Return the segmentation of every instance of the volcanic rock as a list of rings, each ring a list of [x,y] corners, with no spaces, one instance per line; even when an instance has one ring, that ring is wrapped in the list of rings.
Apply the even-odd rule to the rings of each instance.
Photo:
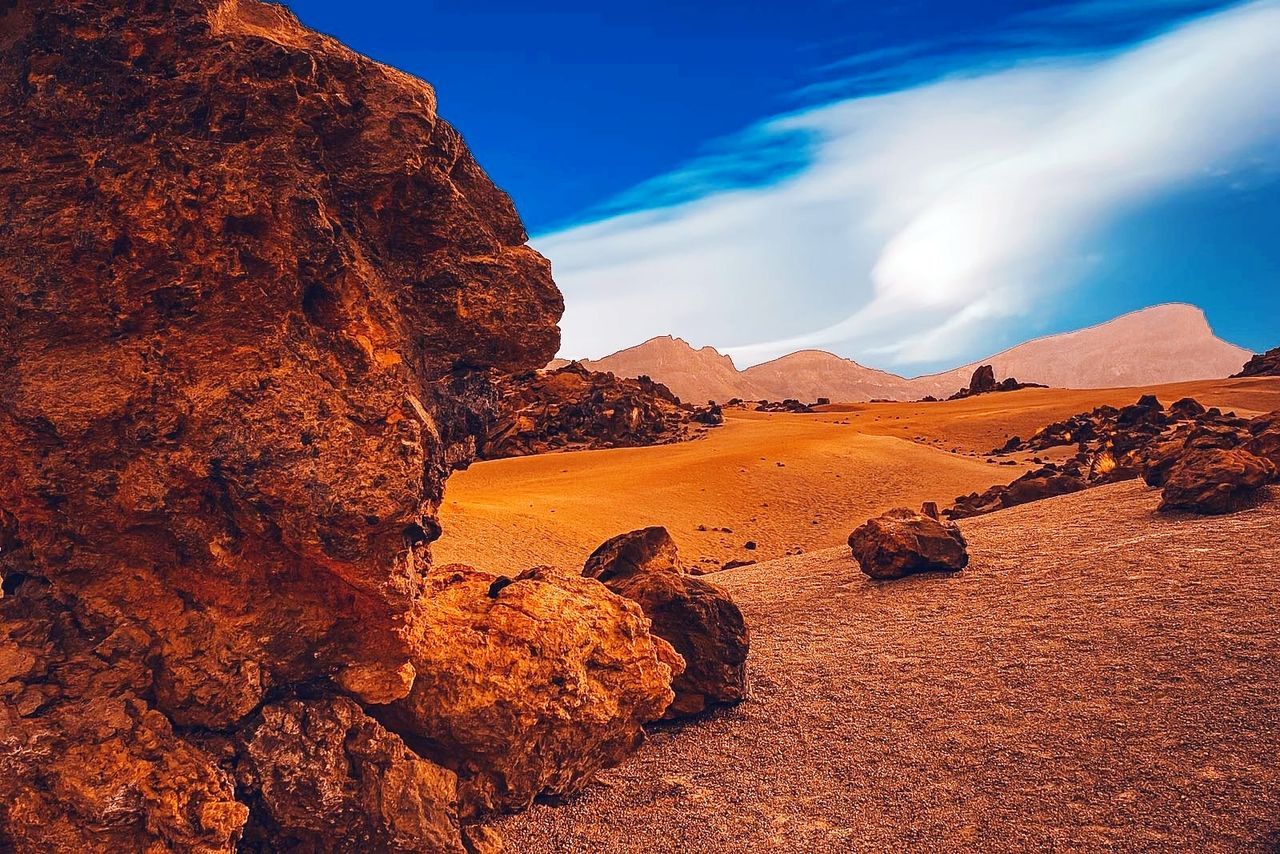
[[[853,556],[865,574],[876,580],[900,578],[910,574],[934,571],[958,571],[968,565],[967,543],[955,523],[941,521],[905,508],[897,508],[866,522],[851,534],[848,541]]]
[[[983,492],[958,497],[954,505],[943,512],[948,518],[955,519],[971,517],[1030,502],[1082,490],[1088,486],[1081,465],[1077,462],[1069,467],[1050,463],[1022,475],[1010,484],[994,486]]]
[[[1232,378],[1238,378],[1268,376],[1280,376],[1280,347],[1262,354],[1254,355],[1243,367],[1239,373],[1232,375]]]
[[[814,411],[812,406],[795,399],[789,398],[781,401],[762,401],[756,406],[755,411],[762,412],[811,413]]]
[[[242,787],[261,802],[268,823],[252,829],[243,843],[275,850],[425,852],[464,853],[457,816],[457,779],[453,773],[417,756],[349,699],[333,698],[313,701],[290,700],[263,708],[260,723],[249,733],[238,774]]]
[[[638,603],[652,622],[651,633],[669,642],[685,661],[685,671],[672,682],[675,699],[664,716],[669,719],[697,714],[712,705],[738,702],[747,696],[746,660],[749,649],[749,634],[741,612],[724,589],[688,574],[679,559],[677,547],[664,527],[651,527],[616,536],[602,544],[588,559],[582,574],[605,582],[609,589]]]
[[[490,595],[496,576],[463,566],[433,568],[412,621],[413,662],[417,675],[408,696],[376,711],[379,718],[406,737],[414,751],[458,773],[461,815],[468,820],[490,812],[522,809],[539,796],[566,796],[579,790],[597,770],[615,765],[643,740],[643,723],[660,718],[672,701],[671,680],[684,666],[665,641],[649,635],[646,617],[635,603],[615,595],[593,579],[547,567],[528,569]]]
[[[600,545],[588,558],[584,567],[583,575],[606,583],[641,572],[666,572],[680,574],[686,571],[678,555],[678,547],[665,527],[652,526],[615,536]]]
[[[1001,381],[996,382],[993,366],[989,365],[982,365],[975,370],[968,386],[950,396],[947,400],[956,400],[987,393],[1019,390],[1025,388],[1042,388],[1045,386],[1034,383],[1021,383],[1012,378],[1007,378]]]
[[[1254,419],[1247,424],[1250,436],[1245,447],[1249,452],[1268,459],[1280,469],[1280,410]]]
[[[552,371],[534,371],[510,378],[503,385],[500,406],[502,413],[481,444],[478,454],[487,460],[562,450],[643,446],[676,442],[702,434],[694,425],[714,426],[724,422],[719,406],[696,408],[682,404],[666,387],[647,378],[619,379],[613,375],[591,371],[576,362]]]
[[[648,571],[618,578],[607,585],[611,590],[638,603],[652,622],[652,634],[669,642],[685,661],[685,671],[673,679],[672,688],[676,697],[663,715],[671,719],[697,714],[714,705],[736,703],[746,698],[748,691],[746,664],[749,648],[749,635],[742,613],[724,589],[702,579],[669,572]]]
[[[1183,509],[1205,514],[1220,514],[1232,512],[1246,505],[1259,490],[1275,478],[1277,469],[1270,461],[1243,450],[1208,449],[1189,451],[1171,468],[1165,481],[1159,510],[1164,511]]]
[[[523,805],[539,793],[567,793],[636,744],[642,723],[664,713],[678,656],[648,634],[640,609],[586,579],[525,573],[489,597],[494,578],[458,570],[455,582],[427,577],[444,477],[470,460],[493,419],[502,378],[545,364],[557,349],[562,299],[507,196],[489,181],[454,130],[438,116],[432,88],[306,29],[282,7],[250,0],[9,0],[0,12],[0,568],[5,595],[0,601],[0,850],[230,851],[248,838],[265,848],[333,844],[359,834],[368,848],[455,846],[451,814]],[[461,805],[449,804],[449,777],[398,746],[460,775]],[[353,706],[385,718],[380,729]],[[227,769],[248,774],[238,790]]]

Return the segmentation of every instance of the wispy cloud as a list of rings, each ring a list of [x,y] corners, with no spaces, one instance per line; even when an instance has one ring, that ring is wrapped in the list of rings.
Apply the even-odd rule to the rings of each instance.
[[[763,122],[696,163],[637,188],[600,220],[537,238],[536,246],[551,258],[567,301],[563,353],[592,356],[665,332],[725,347],[747,364],[799,347],[824,346],[883,365],[906,366],[968,354],[1001,319],[1028,312],[1055,289],[1072,286],[1091,263],[1072,250],[1082,234],[1156,196],[1200,180],[1230,184],[1237,169],[1273,166],[1280,135],[1280,2],[1263,0],[1202,18],[1118,52],[1032,59],[994,71],[954,76],[895,92],[836,101]],[[1082,20],[1134,13],[1132,2],[1093,0],[1056,13]]]

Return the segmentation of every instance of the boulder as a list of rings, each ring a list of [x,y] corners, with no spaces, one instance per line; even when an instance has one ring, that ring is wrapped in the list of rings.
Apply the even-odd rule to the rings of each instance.
[[[935,571],[957,572],[969,564],[966,540],[955,523],[941,521],[905,508],[897,508],[870,520],[855,530],[848,539],[852,554],[865,574],[876,580],[900,578],[910,574]]]
[[[685,661],[685,672],[676,676],[671,686],[676,696],[664,715],[668,720],[701,713],[712,706],[739,702],[747,697],[748,687],[746,664],[749,648],[749,634],[741,611],[723,589],[703,579],[667,572],[637,572],[608,582],[610,590],[637,603],[652,622],[652,634],[669,642]]]
[[[454,773],[416,755],[397,737],[368,716],[358,705],[345,697],[314,700],[291,700],[263,707],[258,724],[248,729],[237,774],[241,787],[263,805],[263,822],[248,829],[243,844],[248,848],[322,851],[439,852],[443,854],[464,854],[457,809],[457,779]]]
[[[653,572],[684,573],[685,569],[678,555],[678,547],[665,528],[660,526],[652,526],[615,536],[602,544],[588,557],[582,574],[606,583],[641,572]]]
[[[1169,414],[1175,418],[1180,419],[1192,419],[1200,417],[1206,413],[1206,408],[1193,398],[1187,397],[1178,400],[1169,407]]]
[[[1161,511],[1188,510],[1204,514],[1222,514],[1232,512],[1246,505],[1255,498],[1259,490],[1275,478],[1277,469],[1270,461],[1242,449],[1215,449],[1187,451],[1169,470],[1162,492]]]
[[[748,694],[746,663],[749,647],[749,633],[739,609],[725,590],[709,582],[689,575],[679,558],[677,547],[665,528],[655,526],[622,534],[605,542],[589,557],[582,574],[602,581],[614,592],[639,604],[652,623],[652,634],[669,642],[685,661],[685,670],[672,681],[676,698],[663,717],[670,719],[700,713],[710,706],[738,702]]]
[[[995,391],[997,386],[993,365],[983,365],[975,369],[968,387],[969,394],[980,394]]]
[[[1245,445],[1246,450],[1256,455],[1268,459],[1280,469],[1280,410],[1252,420],[1248,426],[1250,436]]]
[[[523,809],[539,796],[567,796],[579,790],[597,770],[617,764],[643,740],[642,724],[662,717],[673,698],[671,683],[684,664],[665,641],[651,636],[645,615],[635,603],[614,594],[593,579],[547,567],[536,568],[507,579],[462,566],[433,568],[409,626],[416,677],[408,696],[377,710],[377,716],[421,755],[458,773],[461,817],[468,821],[486,813]]]
[[[1261,354],[1255,355],[1245,364],[1240,372],[1232,376],[1232,378],[1260,377],[1271,376],[1280,376],[1280,347]]]

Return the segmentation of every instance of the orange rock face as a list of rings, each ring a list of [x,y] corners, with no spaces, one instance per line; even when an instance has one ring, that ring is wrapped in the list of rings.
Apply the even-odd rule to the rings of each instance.
[[[0,613],[0,849],[222,851],[244,838],[282,844],[312,836],[330,845],[389,847],[454,835],[447,771],[405,753],[402,734],[382,729],[359,708],[391,703],[438,677],[422,669],[463,650],[420,650],[435,625],[426,577],[444,478],[470,458],[491,417],[498,379],[543,364],[556,352],[562,302],[545,260],[532,250],[511,201],[483,174],[453,128],[438,117],[432,88],[305,29],[282,8],[250,0],[19,0],[0,5],[0,568],[5,583]],[[641,626],[611,649],[639,674],[596,719],[563,722],[592,753],[592,767],[618,758],[669,699],[669,668]],[[583,602],[618,609],[622,603],[593,581]],[[380,794],[366,790],[373,765],[394,770]],[[233,774],[248,767],[256,796],[237,795]],[[317,817],[331,791],[348,820]],[[280,766],[289,749],[310,757],[294,769]],[[577,768],[554,783],[562,789],[591,768]]]

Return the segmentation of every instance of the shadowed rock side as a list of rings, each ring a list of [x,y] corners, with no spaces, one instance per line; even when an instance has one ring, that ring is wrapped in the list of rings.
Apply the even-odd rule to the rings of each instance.
[[[553,370],[535,371],[512,377],[503,384],[500,403],[501,414],[480,445],[479,455],[488,460],[556,451],[656,445],[685,440],[702,434],[705,427],[718,425],[724,421],[718,405],[697,408],[682,403],[664,386],[645,377],[627,379],[588,370],[576,362]]]
[[[562,299],[508,199],[481,171],[454,130],[438,117],[431,87],[307,30],[282,8],[248,0],[13,0],[0,5],[0,616],[0,850],[230,851],[239,843],[274,850],[457,850],[460,820],[578,786],[591,770],[618,760],[667,704],[676,657],[646,633],[638,609],[591,581],[539,573],[492,595],[491,581],[430,572],[429,548],[445,476],[469,460],[493,416],[495,379],[544,364],[556,350]],[[565,713],[540,733],[472,729],[475,706],[504,703],[520,721]],[[545,659],[526,642],[534,633],[562,644]],[[520,677],[486,683],[484,667],[500,662]],[[578,611],[591,613],[592,641],[579,636]]]

